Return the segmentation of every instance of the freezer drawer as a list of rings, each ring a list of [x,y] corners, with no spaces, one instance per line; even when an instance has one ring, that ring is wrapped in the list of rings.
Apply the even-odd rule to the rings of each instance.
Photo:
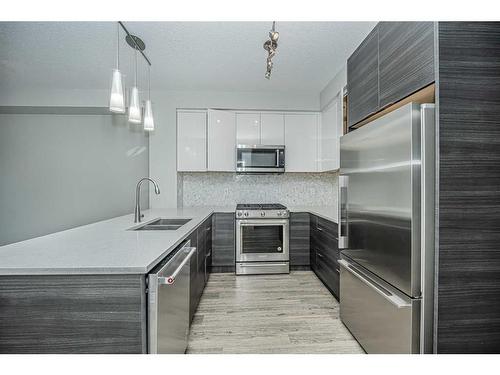
[[[406,354],[419,353],[419,339],[420,299],[410,299],[359,266],[344,259],[340,259],[340,316],[342,321],[355,337],[367,353]]]

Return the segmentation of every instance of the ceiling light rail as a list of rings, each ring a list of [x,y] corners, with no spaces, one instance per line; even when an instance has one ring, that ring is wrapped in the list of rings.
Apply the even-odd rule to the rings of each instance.
[[[144,42],[138,37],[134,35],[130,34],[130,33],[125,26],[122,21],[118,21],[119,26],[120,25],[127,35],[126,40],[130,47],[131,47],[139,51],[149,65],[150,66],[152,65],[150,61],[144,52],[144,51],[146,47]]]

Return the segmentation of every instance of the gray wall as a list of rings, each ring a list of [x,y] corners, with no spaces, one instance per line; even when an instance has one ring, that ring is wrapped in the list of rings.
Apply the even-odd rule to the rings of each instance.
[[[136,126],[128,126],[124,116],[92,115],[0,114],[0,246],[50,233],[133,212],[135,185],[139,178],[149,175],[149,137]],[[142,202],[144,207],[148,206],[148,189],[144,189]]]

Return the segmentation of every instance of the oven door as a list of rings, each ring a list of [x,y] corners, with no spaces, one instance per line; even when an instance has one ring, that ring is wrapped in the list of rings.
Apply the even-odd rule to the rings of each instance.
[[[237,160],[236,171],[240,173],[283,173],[285,170],[284,147],[280,146],[248,146],[238,145],[236,158]]]
[[[247,220],[236,220],[236,262],[281,261],[289,261],[289,224],[287,219],[249,219]]]

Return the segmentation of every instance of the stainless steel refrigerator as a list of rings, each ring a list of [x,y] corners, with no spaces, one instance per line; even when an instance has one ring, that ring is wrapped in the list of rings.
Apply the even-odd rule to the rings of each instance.
[[[435,129],[434,104],[409,103],[340,138],[339,217],[339,245],[341,249],[340,302],[340,315],[342,320],[367,353],[432,353],[434,264],[435,164]]]

